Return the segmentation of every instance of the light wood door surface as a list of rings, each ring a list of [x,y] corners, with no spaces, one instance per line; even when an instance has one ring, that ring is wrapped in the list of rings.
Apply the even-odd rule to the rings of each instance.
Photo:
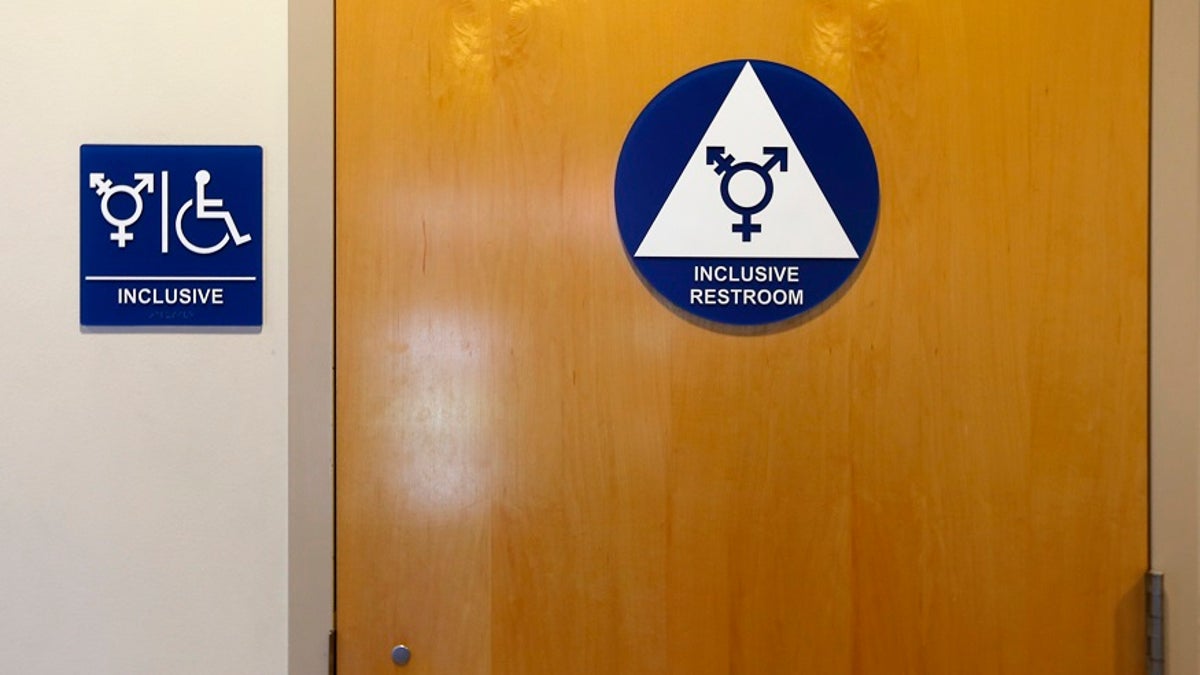
[[[337,620],[340,674],[393,674],[388,652],[399,642],[412,648],[411,673],[426,675],[1053,675],[1132,675],[1142,668],[1141,578],[1147,563],[1147,178],[1149,1],[1060,0],[766,0],[740,3],[688,0],[337,0]],[[669,82],[701,65],[733,58],[771,59],[808,72],[832,87],[858,114],[878,158],[883,203],[874,246],[861,274],[837,304],[790,330],[750,337],[717,333],[680,319],[643,286],[622,248],[614,216],[613,177],[623,137],[644,105]]]

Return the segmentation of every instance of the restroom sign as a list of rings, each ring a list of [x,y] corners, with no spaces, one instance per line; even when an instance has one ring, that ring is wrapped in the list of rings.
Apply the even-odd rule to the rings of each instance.
[[[83,145],[80,160],[81,324],[91,326],[262,326],[263,196],[263,152],[259,146],[145,146]]]
[[[855,115],[836,94],[815,79],[793,68],[765,61],[734,61],[705,66],[673,82],[647,105],[628,134],[618,162],[615,190],[617,221],[627,253],[644,280],[667,301],[691,315],[721,324],[766,325],[799,316],[822,305],[852,278],[870,247],[879,210],[878,174],[871,146]]]

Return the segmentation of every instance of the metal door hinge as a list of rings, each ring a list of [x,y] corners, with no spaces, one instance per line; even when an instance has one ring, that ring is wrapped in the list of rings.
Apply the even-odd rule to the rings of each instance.
[[[337,675],[337,651],[336,630],[331,630],[329,634],[328,643],[328,671],[329,675]]]
[[[1164,577],[1162,573],[1151,570],[1147,573],[1145,585],[1146,591],[1146,627],[1147,645],[1146,660],[1147,666],[1146,671],[1148,675],[1164,675],[1165,671],[1164,616]]]

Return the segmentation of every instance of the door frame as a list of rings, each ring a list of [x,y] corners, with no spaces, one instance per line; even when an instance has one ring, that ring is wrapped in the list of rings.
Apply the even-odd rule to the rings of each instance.
[[[1150,561],[1153,568],[1165,574],[1167,663],[1173,675],[1200,675],[1200,642],[1194,628],[1200,621],[1200,401],[1200,263],[1198,229],[1200,222],[1200,37],[1200,0],[1154,0],[1152,6],[1150,265]]]
[[[288,524],[288,623],[287,674],[292,675],[329,675],[329,636],[334,624],[334,385],[333,381],[334,327],[334,0],[288,0],[288,224]]]
[[[1166,574],[1167,612],[1167,660],[1174,675],[1200,675],[1200,639],[1191,628],[1200,622],[1200,200],[1200,0],[1152,0],[1150,247],[1150,560],[1153,568]],[[289,170],[288,348],[289,354],[288,674],[323,675],[328,672],[328,635],[334,624],[333,393],[334,251],[334,0],[288,0]]]

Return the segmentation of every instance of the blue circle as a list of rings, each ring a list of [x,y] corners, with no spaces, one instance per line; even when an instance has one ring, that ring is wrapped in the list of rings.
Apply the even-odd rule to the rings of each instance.
[[[708,65],[681,77],[658,94],[638,116],[623,145],[616,172],[615,197],[618,225],[628,257],[645,281],[667,301],[684,312],[707,321],[738,326],[759,326],[785,321],[815,310],[850,280],[869,249],[877,221],[880,201],[878,173],[873,152],[862,126],[847,105],[825,85],[799,70],[773,62],[738,60]],[[858,258],[635,257],[637,251],[734,84],[749,63],[856,252]],[[700,270],[724,269],[735,281],[717,282]],[[713,190],[722,189],[721,175],[713,173]],[[726,210],[734,223],[740,216]],[[751,216],[744,216],[743,226],[749,225]],[[741,158],[728,158],[732,167]]]

